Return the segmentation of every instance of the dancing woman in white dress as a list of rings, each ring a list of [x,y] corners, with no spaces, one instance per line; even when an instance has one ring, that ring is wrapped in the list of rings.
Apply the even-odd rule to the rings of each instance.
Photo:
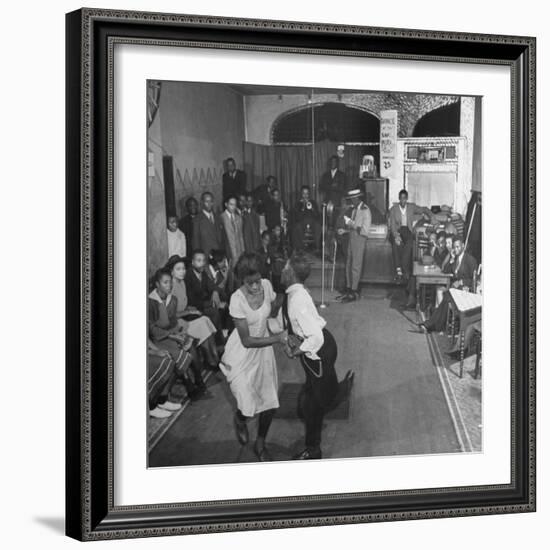
[[[260,272],[262,263],[258,255],[253,253],[245,253],[238,259],[235,269],[236,278],[243,283],[231,296],[229,308],[235,327],[226,343],[225,351],[221,359],[220,368],[226,377],[237,404],[234,422],[238,440],[243,445],[250,440],[246,420],[259,414],[258,430],[254,451],[260,461],[272,460],[265,446],[265,440],[275,412],[279,406],[277,370],[273,348],[274,343],[286,343],[288,339],[286,330],[273,335],[268,329],[267,320],[275,311],[276,295],[269,280],[261,278]]]

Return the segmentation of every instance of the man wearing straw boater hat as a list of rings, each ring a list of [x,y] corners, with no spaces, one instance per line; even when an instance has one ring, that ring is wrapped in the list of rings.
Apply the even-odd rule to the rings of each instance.
[[[346,303],[354,301],[359,298],[359,286],[366,249],[368,233],[371,225],[371,213],[369,208],[363,200],[364,194],[361,189],[358,188],[348,191],[345,198],[346,202],[351,203],[351,212],[349,216],[344,215],[344,222],[345,228],[338,229],[339,234],[349,233],[348,246],[346,256],[346,289],[343,294],[337,297],[342,303]]]

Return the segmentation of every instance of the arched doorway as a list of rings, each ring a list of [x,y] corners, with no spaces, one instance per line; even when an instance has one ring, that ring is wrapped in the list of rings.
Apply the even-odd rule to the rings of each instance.
[[[330,102],[321,104],[309,105],[281,116],[275,121],[272,131],[272,144],[309,144],[326,140],[339,143],[375,144],[379,142],[380,123],[376,116],[359,108],[341,103]]]
[[[451,104],[432,110],[419,119],[414,127],[412,137],[431,137],[460,136],[460,103],[456,102]]]

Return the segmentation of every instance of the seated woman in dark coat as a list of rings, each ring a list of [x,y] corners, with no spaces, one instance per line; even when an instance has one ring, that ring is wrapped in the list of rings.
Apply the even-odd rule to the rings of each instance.
[[[183,326],[178,323],[177,312],[177,299],[172,293],[172,277],[170,272],[163,268],[155,272],[154,281],[155,288],[149,293],[148,307],[149,337],[158,348],[168,351],[174,360],[176,369],[184,384],[190,397],[194,398],[205,392],[205,386],[201,373],[201,362],[193,341],[193,337],[186,333]],[[190,380],[186,373],[190,368],[194,376],[194,383]]]

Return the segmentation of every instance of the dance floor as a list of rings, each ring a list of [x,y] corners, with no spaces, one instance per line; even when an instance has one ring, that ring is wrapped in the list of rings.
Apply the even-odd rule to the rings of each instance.
[[[413,322],[415,312],[403,312],[399,309],[400,297],[395,289],[376,286],[364,288],[361,301],[345,305],[329,301],[329,307],[321,312],[338,344],[339,351],[336,369],[341,380],[349,369],[355,373],[354,382],[349,395],[342,395],[342,402],[325,420],[322,446],[324,458],[429,454],[458,452],[462,450],[426,336],[418,331]],[[149,457],[149,467],[246,462],[256,462],[251,443],[243,447],[237,442],[232,424],[234,401],[222,373],[210,375],[207,396],[187,407],[170,426],[151,451]],[[293,411],[292,399],[304,377],[300,363],[277,352],[279,372],[281,407],[272,424],[267,441],[274,460],[288,460],[303,447],[303,424]],[[255,434],[256,425],[252,422],[248,424],[251,436]]]

